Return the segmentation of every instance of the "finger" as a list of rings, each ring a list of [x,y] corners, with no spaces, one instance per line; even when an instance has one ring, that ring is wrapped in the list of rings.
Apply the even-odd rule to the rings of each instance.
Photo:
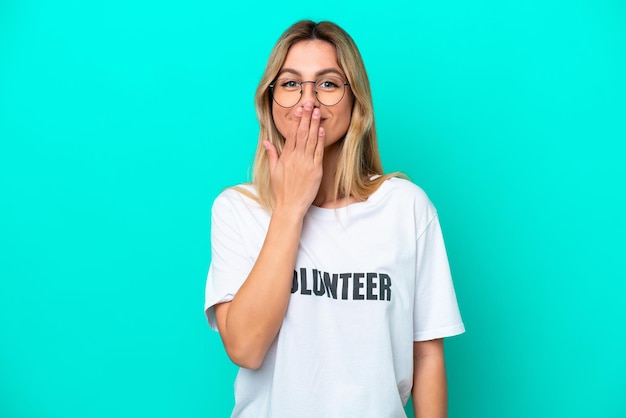
[[[308,134],[305,148],[305,152],[310,155],[313,154],[316,148],[320,125],[321,119],[321,112],[319,108],[315,108],[312,113],[311,117],[311,121]]]
[[[266,151],[266,154],[269,162],[269,166],[270,172],[273,172],[276,166],[278,159],[278,154],[275,146],[270,142],[264,139],[263,143],[262,143]]]
[[[326,138],[325,135],[325,131],[323,127],[319,127],[318,130],[316,145],[314,155],[314,162],[320,164],[323,160],[324,151]]]
[[[313,104],[310,100],[304,103],[302,110],[302,116],[301,116],[296,135],[296,141],[295,148],[297,149],[304,150],[309,133],[311,121],[311,117],[313,109]]]
[[[294,111],[292,116],[293,124],[290,125],[287,134],[285,138],[285,143],[283,148],[283,152],[286,151],[292,151],[295,149],[296,141],[296,137],[301,119],[302,113],[302,106],[298,106]]]

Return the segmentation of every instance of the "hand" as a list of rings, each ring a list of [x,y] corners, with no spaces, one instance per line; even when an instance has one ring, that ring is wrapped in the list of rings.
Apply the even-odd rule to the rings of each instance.
[[[303,217],[314,200],[319,190],[323,172],[322,166],[325,134],[324,129],[320,127],[320,109],[313,106],[313,102],[307,101],[304,105],[295,109],[293,113],[293,125],[285,138],[285,142],[282,153],[279,157],[275,146],[268,141],[263,141],[269,161],[270,177],[276,208],[283,208],[296,211]]]

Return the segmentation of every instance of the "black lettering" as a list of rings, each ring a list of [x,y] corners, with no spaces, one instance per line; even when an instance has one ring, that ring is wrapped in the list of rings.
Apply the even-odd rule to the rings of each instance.
[[[377,295],[375,295],[373,291],[377,287],[377,283],[373,280],[377,277],[377,273],[367,273],[367,300],[377,300]]]
[[[330,274],[324,271],[323,276],[324,285],[325,287],[327,296],[337,300],[337,288],[338,274],[332,274],[332,280]]]
[[[320,273],[317,269],[313,269],[313,293],[317,296],[321,296],[324,294],[325,290],[321,276],[321,271]]]
[[[342,285],[342,299],[345,300],[348,298],[348,285],[349,281],[348,281],[352,274],[350,273],[342,273],[338,276],[343,280]]]
[[[300,269],[301,289],[301,294],[306,295],[311,295],[311,290],[307,288],[307,275],[305,267]]]
[[[381,273],[380,275],[379,273],[380,283],[380,300],[385,300],[390,301],[391,297],[391,280],[389,276],[387,274]]]
[[[359,289],[361,289],[364,287],[364,283],[359,280],[366,276],[365,275],[364,273],[353,273],[353,299],[356,300],[363,300],[365,299],[364,295],[359,292]]]
[[[298,288],[298,277],[297,272],[295,269],[294,271],[292,285],[291,289],[291,293],[293,293],[297,292]]]
[[[298,292],[303,295],[309,295],[322,296],[326,294],[328,298],[339,299],[339,279],[341,279],[341,300],[382,300],[391,301],[392,281],[388,274],[371,272],[363,273],[331,273],[325,272],[315,269],[311,269],[312,276],[310,282],[306,268],[299,268],[299,270],[294,270],[291,289],[291,293],[293,294]]]

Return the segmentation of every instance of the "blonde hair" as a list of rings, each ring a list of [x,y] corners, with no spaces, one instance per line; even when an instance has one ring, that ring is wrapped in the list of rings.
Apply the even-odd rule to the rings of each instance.
[[[295,23],[282,34],[272,50],[263,75],[258,85],[255,96],[255,103],[257,115],[260,125],[260,137],[255,156],[253,170],[253,184],[257,187],[259,203],[268,210],[273,207],[273,199],[270,182],[269,161],[262,140],[268,140],[273,144],[280,154],[285,140],[274,124],[272,113],[272,99],[269,86],[274,80],[284,63],[290,47],[301,41],[312,40],[321,40],[332,44],[336,49],[338,64],[346,76],[354,97],[351,121],[342,142],[335,175],[334,190],[334,198],[353,196],[360,201],[366,200],[387,178],[398,175],[398,172],[384,175],[378,148],[371,92],[367,75],[360,52],[350,35],[337,25],[331,22],[323,21],[318,23],[308,20],[304,20]]]

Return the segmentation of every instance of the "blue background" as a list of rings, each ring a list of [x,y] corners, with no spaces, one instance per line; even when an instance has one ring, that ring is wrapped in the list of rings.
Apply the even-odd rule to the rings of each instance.
[[[451,418],[626,417],[626,370],[624,241],[626,129],[626,5],[621,1],[389,1],[369,6],[360,1],[277,4],[256,2],[136,1],[4,0],[0,5],[0,417],[227,417],[232,407],[235,367],[227,360],[218,335],[209,330],[202,312],[204,281],[210,258],[210,205],[222,188],[247,180],[258,133],[252,97],[273,43],[288,25],[302,18],[333,20],[343,26],[359,44],[371,80],[385,170],[405,172],[428,193],[440,212],[460,305],[468,332],[447,342]]]

